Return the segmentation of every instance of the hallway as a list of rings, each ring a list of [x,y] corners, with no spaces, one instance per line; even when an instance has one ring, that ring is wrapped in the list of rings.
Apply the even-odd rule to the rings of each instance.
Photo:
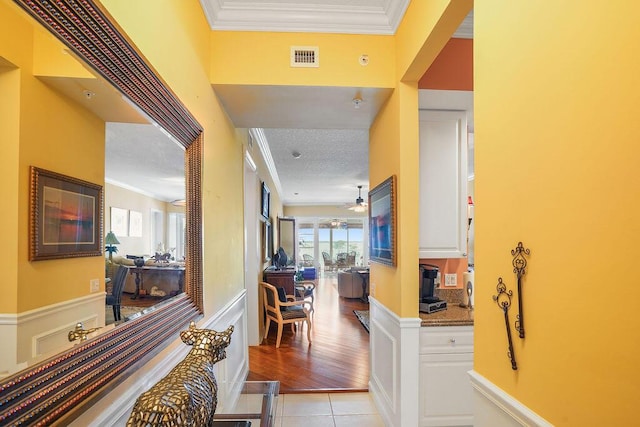
[[[328,273],[318,278],[314,306],[315,311],[312,327],[312,345],[307,345],[306,330],[293,334],[288,324],[284,329],[280,348],[275,348],[277,325],[272,324],[268,337],[260,346],[249,346],[249,373],[247,381],[280,380],[280,394],[294,393],[354,391],[367,391],[370,371],[369,360],[369,334],[354,315],[353,310],[368,310],[368,304],[357,299],[346,299],[338,296],[336,274]]]

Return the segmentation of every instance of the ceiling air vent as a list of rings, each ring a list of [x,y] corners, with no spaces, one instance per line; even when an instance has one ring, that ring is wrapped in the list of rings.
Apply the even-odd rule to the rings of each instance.
[[[291,67],[319,67],[319,47],[297,46],[291,46],[291,54],[290,63]]]

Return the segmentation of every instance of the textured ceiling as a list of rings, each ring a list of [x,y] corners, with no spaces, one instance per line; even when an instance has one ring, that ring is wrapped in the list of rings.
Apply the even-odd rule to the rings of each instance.
[[[154,198],[166,201],[173,201],[185,198],[185,189],[184,148],[156,127],[148,124],[107,123],[106,130],[106,146],[105,169],[106,182],[137,191]]]
[[[368,129],[350,129],[346,130],[324,129],[263,129],[267,140],[282,187],[282,199],[288,204],[330,204],[355,202],[358,194],[357,185],[363,185],[363,198],[367,198],[368,180]],[[296,152],[301,155],[298,159],[292,155]]]

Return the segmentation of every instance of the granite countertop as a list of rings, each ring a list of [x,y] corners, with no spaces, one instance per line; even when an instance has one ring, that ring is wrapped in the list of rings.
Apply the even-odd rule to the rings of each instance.
[[[420,318],[422,319],[421,326],[465,326],[474,324],[474,309],[470,310],[467,308],[460,307],[459,305],[448,303],[447,309],[428,314],[426,313],[419,313]]]
[[[420,318],[422,319],[421,326],[465,326],[474,324],[474,310],[465,307],[461,307],[460,304],[463,300],[465,292],[461,289],[437,289],[435,294],[440,298],[447,301],[447,309],[428,314],[426,313],[419,313]]]

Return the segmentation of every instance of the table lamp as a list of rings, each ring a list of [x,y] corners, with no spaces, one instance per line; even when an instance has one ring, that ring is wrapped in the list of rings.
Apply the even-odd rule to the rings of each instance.
[[[115,252],[117,253],[117,247],[114,245],[120,244],[120,243],[115,235],[112,231],[109,231],[106,236],[105,239],[105,243],[106,245],[105,250],[110,253],[109,254],[109,261],[112,262],[112,253]]]

